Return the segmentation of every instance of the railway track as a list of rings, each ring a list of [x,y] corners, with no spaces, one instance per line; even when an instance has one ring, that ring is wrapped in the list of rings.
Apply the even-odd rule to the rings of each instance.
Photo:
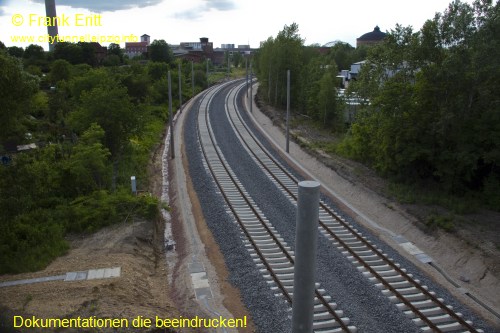
[[[275,229],[245,190],[219,150],[208,116],[209,105],[214,95],[227,85],[221,85],[213,88],[206,92],[201,101],[197,117],[197,131],[205,166],[210,172],[217,187],[224,199],[230,212],[239,226],[244,237],[245,246],[271,289],[276,296],[283,297],[291,306],[293,291],[294,253]],[[331,296],[326,295],[326,291],[316,284],[314,306],[314,317],[313,328],[314,332],[357,332],[356,327],[349,325],[349,319],[343,315],[343,311],[338,309]]]
[[[319,210],[319,230],[368,279],[409,318],[423,331],[444,332],[484,332],[474,327],[472,322],[464,319],[462,315],[456,312],[433,292],[429,290],[397,263],[385,254],[329,206],[321,200]],[[245,84],[243,83],[232,88],[226,99],[226,114],[237,136],[252,158],[267,176],[292,203],[296,206],[298,184],[299,180],[274,158],[266,148],[258,141],[242,119],[238,111],[238,97]],[[283,280],[289,283],[290,274]],[[253,243],[249,246],[255,247]],[[291,255],[289,259],[294,260]],[[263,224],[268,223],[264,220]]]

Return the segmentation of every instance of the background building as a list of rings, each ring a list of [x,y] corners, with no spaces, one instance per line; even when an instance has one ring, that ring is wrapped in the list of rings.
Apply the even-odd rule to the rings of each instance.
[[[380,31],[380,27],[376,26],[373,31],[362,35],[361,37],[357,38],[356,43],[356,47],[358,47],[362,45],[372,45],[376,44],[381,43],[386,36],[386,33]]]
[[[137,56],[141,56],[143,54],[148,52],[148,48],[150,44],[150,36],[146,34],[145,34],[141,36],[141,41],[139,42],[127,42],[125,45],[125,54],[131,59]]]

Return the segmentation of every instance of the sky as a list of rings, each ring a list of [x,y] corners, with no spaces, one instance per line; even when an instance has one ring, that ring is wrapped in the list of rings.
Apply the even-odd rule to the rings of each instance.
[[[59,26],[59,35],[64,36],[77,36],[103,38],[101,45],[108,46],[112,39],[124,47],[126,41],[130,41],[144,34],[148,34],[152,41],[156,39],[165,39],[167,43],[175,45],[181,42],[198,42],[200,37],[208,37],[215,47],[219,47],[223,44],[247,45],[256,48],[269,37],[275,37],[285,26],[296,22],[299,27],[299,34],[305,41],[305,45],[326,43],[339,40],[355,46],[357,38],[363,34],[372,31],[377,24],[383,32],[389,31],[399,24],[419,30],[427,19],[432,19],[436,12],[443,12],[452,0],[422,0],[418,1],[396,0],[352,0],[348,1],[308,0],[285,1],[279,0],[80,0],[56,0],[57,15],[63,17],[64,26]],[[44,0],[0,0],[0,40],[7,46],[29,46],[29,42],[14,41],[17,36],[34,36],[34,44],[39,44],[48,50],[48,43],[42,40],[47,33],[44,19],[45,13]],[[473,0],[461,0],[470,3]]]

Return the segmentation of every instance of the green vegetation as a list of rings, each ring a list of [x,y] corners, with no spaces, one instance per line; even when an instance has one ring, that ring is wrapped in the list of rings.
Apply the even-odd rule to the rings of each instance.
[[[348,44],[340,42],[336,43],[326,54],[322,54],[321,49],[316,46],[305,46],[298,32],[298,25],[294,23],[286,27],[274,38],[270,37],[264,42],[255,59],[255,70],[260,83],[260,97],[271,105],[282,109],[286,108],[287,70],[290,70],[291,92],[290,106],[293,112],[305,115],[324,127],[334,129],[338,131],[343,131],[345,127],[343,116],[343,101],[337,96],[341,83],[336,77],[339,69],[350,68],[350,64],[363,59],[366,54],[366,48],[355,49]]]
[[[340,152],[371,165],[382,174],[390,177],[396,181],[420,187],[425,184],[439,193],[459,198],[476,197],[486,206],[496,210],[500,209],[500,166],[500,98],[496,92],[500,91],[499,77],[500,73],[500,45],[494,32],[500,28],[498,19],[499,3],[493,5],[488,1],[476,1],[472,6],[455,0],[445,12],[426,22],[419,32],[415,32],[409,27],[397,26],[387,37],[385,43],[372,49],[358,81],[350,87],[350,91],[372,102],[361,110],[345,141],[339,147]]]
[[[0,167],[0,274],[39,270],[67,251],[68,245],[64,238],[67,233],[92,233],[105,226],[124,221],[135,216],[151,219],[156,217],[161,206],[157,199],[149,195],[133,196],[130,190],[130,176],[135,175],[138,180],[138,189],[144,192],[148,188],[147,167],[152,151],[160,142],[168,117],[167,83],[166,76],[169,69],[172,73],[173,107],[178,107],[178,76],[177,65],[161,51],[162,43],[156,43],[160,48],[157,62],[138,62],[124,59],[120,49],[111,44],[108,60],[104,59],[100,68],[96,66],[95,57],[88,45],[60,43],[53,53],[47,53],[34,45],[25,49],[0,47],[0,155],[11,157],[11,162]],[[183,101],[191,95],[191,63],[182,63]],[[19,144],[36,143],[39,148],[13,154],[6,150],[12,143]],[[203,90],[206,80],[202,65],[196,65],[197,79],[196,92]],[[129,62],[127,66],[118,66],[125,61]]]
[[[392,193],[401,200],[442,205],[457,213],[468,213],[480,208],[500,210],[500,83],[500,45],[497,35],[500,25],[498,18],[500,4],[487,0],[476,0],[472,5],[454,0],[444,12],[427,21],[419,31],[398,25],[389,32],[384,42],[367,49],[354,49],[344,43],[336,43],[327,54],[320,55],[317,47],[306,47],[298,34],[298,25],[285,26],[277,36],[266,41],[256,57],[257,74],[261,83],[260,96],[270,104],[281,109],[286,108],[286,70],[291,69],[291,107],[294,112],[308,117],[325,128],[333,131],[337,138],[331,144],[313,143],[308,145],[330,152],[334,152],[369,165],[392,182]],[[359,60],[366,60],[357,79],[350,82],[345,96],[361,98],[362,104],[356,109],[355,121],[346,127],[341,116],[345,106],[336,93],[336,72]],[[433,223],[439,225],[448,225],[439,221]]]
[[[428,217],[426,224],[429,228],[440,228],[448,232],[452,232],[455,230],[454,217],[451,215],[435,215],[433,214]]]

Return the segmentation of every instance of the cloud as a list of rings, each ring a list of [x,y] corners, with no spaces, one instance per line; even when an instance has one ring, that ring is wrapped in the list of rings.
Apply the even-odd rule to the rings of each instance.
[[[116,11],[128,9],[138,7],[142,8],[143,7],[153,6],[159,4],[164,0],[145,0],[141,1],[133,0],[105,0],[107,1],[99,0],[56,0],[56,5],[67,6],[75,8],[80,8],[87,9],[94,12]],[[35,2],[43,4],[45,3],[45,0],[32,0]]]
[[[236,8],[236,6],[233,0],[203,0],[203,4],[185,11],[179,12],[173,15],[176,18],[181,19],[192,20],[200,18],[204,13],[211,10],[222,11],[227,11],[232,10]]]
[[[237,8],[232,0],[204,0],[206,8],[209,9],[213,9],[221,11],[226,11],[231,10]]]
[[[4,0],[0,0],[0,16],[2,16],[6,14],[5,9],[3,8],[5,8],[7,4],[5,3],[8,1]]]

